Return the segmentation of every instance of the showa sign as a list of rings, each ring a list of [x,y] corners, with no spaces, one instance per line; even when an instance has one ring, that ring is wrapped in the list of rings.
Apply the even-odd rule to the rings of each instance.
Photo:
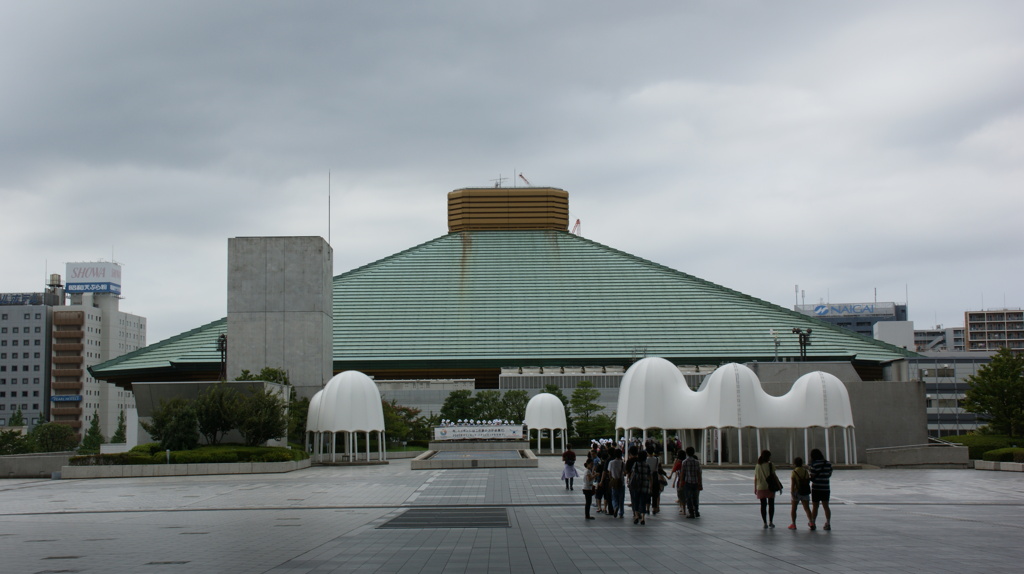
[[[83,293],[88,292],[121,294],[121,267],[118,263],[106,262],[88,262],[86,263],[68,263],[66,267],[66,280],[65,291],[69,293]]]

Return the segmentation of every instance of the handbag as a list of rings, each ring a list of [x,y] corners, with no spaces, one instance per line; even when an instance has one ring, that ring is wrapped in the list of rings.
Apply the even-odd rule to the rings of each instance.
[[[768,490],[775,492],[782,492],[783,488],[780,480],[777,476],[773,465],[769,462],[769,474],[767,478]]]

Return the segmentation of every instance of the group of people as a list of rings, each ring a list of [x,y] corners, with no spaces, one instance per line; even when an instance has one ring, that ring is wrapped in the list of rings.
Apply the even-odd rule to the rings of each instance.
[[[676,490],[679,512],[689,519],[700,518],[699,499],[703,486],[701,465],[692,446],[677,450],[675,461],[669,473],[665,472],[654,443],[629,445],[623,461],[623,442],[595,441],[586,455],[581,488],[585,498],[585,520],[597,519],[590,514],[592,508],[613,518],[624,518],[625,494],[628,487],[634,524],[645,525],[647,516],[659,514],[661,493],[670,483]],[[802,457],[795,458],[790,478],[791,508],[791,522],[788,529],[796,530],[797,507],[802,505],[807,516],[809,529],[815,531],[819,508],[824,512],[824,530],[831,530],[831,515],[829,504],[832,466],[818,448],[810,452],[810,465],[805,466]],[[768,450],[764,450],[758,459],[754,474],[755,495],[760,502],[760,509],[764,529],[774,528],[775,495],[784,489]],[[570,446],[562,455],[563,466],[562,479],[567,490],[574,490],[574,480],[581,477],[575,466],[578,457]]]
[[[597,519],[590,514],[593,506],[598,514],[605,514],[613,518],[624,518],[626,502],[625,495],[628,488],[634,525],[645,525],[647,517],[660,513],[661,493],[672,479],[679,496],[680,512],[691,518],[699,517],[699,492],[702,488],[700,464],[692,447],[674,465],[670,474],[665,471],[655,444],[632,444],[627,447],[623,459],[625,443],[595,442],[586,456],[582,478],[582,489],[585,499],[585,519]],[[562,478],[567,490],[574,490],[574,479],[581,478],[575,467],[577,455],[570,447],[562,454],[563,466]]]
[[[447,419],[442,419],[439,426],[443,427],[464,426],[491,426],[512,425],[517,424],[512,421],[500,419],[484,420],[462,419],[455,421]]]
[[[829,501],[830,495],[830,479],[832,472],[832,466],[819,449],[813,449],[810,454],[810,466],[805,466],[802,457],[794,458],[792,473],[790,477],[791,509],[791,522],[787,529],[797,530],[796,521],[798,506],[802,505],[808,519],[808,528],[815,531],[819,507],[823,510],[825,521],[823,530],[831,530]],[[783,492],[783,486],[776,473],[770,451],[764,449],[758,459],[754,474],[755,496],[760,500],[760,510],[764,529],[774,528],[774,504],[775,492]]]

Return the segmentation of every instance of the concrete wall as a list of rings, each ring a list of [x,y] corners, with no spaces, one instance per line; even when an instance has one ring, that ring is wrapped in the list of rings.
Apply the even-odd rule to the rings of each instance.
[[[968,468],[970,462],[968,448],[963,446],[952,446],[940,444],[922,444],[874,449],[868,449],[866,457],[867,464],[887,468]]]
[[[229,239],[228,270],[228,345],[227,366],[229,379],[237,377],[243,369],[258,373],[264,367],[283,368],[301,396],[310,397],[322,388],[333,374],[332,340],[333,308],[332,288],[333,250],[321,237],[243,237]]]
[[[52,473],[60,471],[62,467],[68,464],[70,457],[75,456],[76,452],[62,452],[58,453],[40,453],[0,456],[0,478],[51,478]]]

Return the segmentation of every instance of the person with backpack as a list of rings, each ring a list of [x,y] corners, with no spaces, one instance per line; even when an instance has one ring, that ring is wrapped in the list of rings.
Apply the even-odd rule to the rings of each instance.
[[[776,491],[781,492],[782,488],[773,464],[770,460],[772,454],[767,450],[763,450],[757,461],[754,480],[755,486],[755,496],[760,500],[760,511],[765,529],[774,528],[773,518],[774,514],[774,499]]]
[[[575,468],[576,454],[572,449],[570,445],[562,455],[562,460],[564,464],[563,472],[561,477],[564,481],[567,490],[573,490],[573,480],[580,475]]]
[[[812,507],[810,529],[815,530],[815,526],[819,505],[823,506],[825,518],[824,530],[831,530],[830,519],[831,515],[829,506],[830,492],[830,478],[832,474],[832,464],[827,461],[819,449],[813,449],[810,454],[811,462],[808,470],[811,481],[811,495]]]
[[[796,457],[793,463],[794,467],[791,476],[791,523],[788,528],[790,530],[796,530],[797,528],[795,523],[797,514],[798,505],[802,504],[808,519],[809,527],[814,525],[811,510],[809,505],[811,490],[811,483],[809,471],[804,465],[802,457]]]

